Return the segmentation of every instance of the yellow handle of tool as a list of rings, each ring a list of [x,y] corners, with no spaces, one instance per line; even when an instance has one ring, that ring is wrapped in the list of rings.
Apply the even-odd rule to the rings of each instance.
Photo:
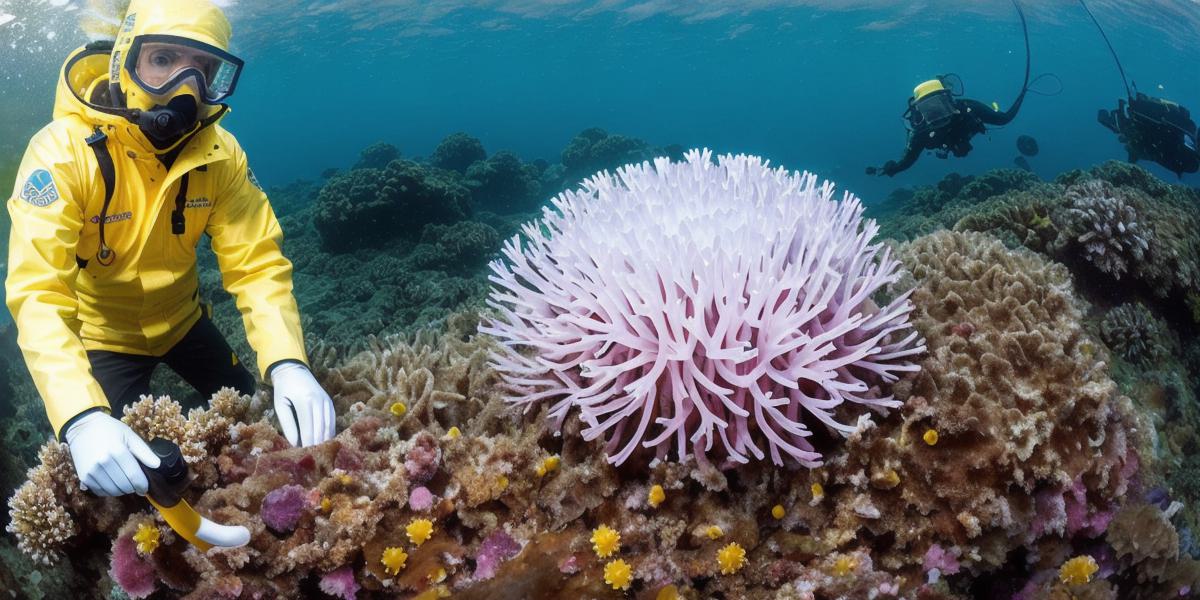
[[[201,517],[187,502],[181,499],[174,507],[163,507],[147,495],[147,500],[157,509],[171,528],[187,541],[198,548],[202,553],[210,549],[212,545],[196,537],[196,533],[200,527]]]

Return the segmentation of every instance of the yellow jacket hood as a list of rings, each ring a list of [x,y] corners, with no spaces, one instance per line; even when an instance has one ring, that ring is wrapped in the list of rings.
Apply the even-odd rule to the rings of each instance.
[[[136,124],[127,119],[123,111],[110,106],[108,69],[110,60],[110,47],[101,42],[78,48],[70,54],[64,63],[57,83],[53,114],[55,120],[73,115],[93,127],[98,127],[107,135],[129,150],[145,155],[162,153],[149,140]],[[208,122],[204,123],[195,135],[203,143],[213,135],[212,126],[219,122],[228,110],[224,110]]]

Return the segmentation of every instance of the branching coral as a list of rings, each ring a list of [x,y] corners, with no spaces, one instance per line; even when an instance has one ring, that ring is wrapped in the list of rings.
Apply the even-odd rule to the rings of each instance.
[[[1066,193],[1072,204],[1067,212],[1071,225],[1062,232],[1081,244],[1087,260],[1100,270],[1118,279],[1134,264],[1143,260],[1152,240],[1152,233],[1141,224],[1139,215],[1135,208],[1127,202],[1123,194],[1105,182],[1093,180],[1069,188]]]
[[[1127,360],[1147,366],[1153,367],[1172,354],[1169,347],[1171,336],[1166,326],[1159,320],[1141,303],[1120,305],[1107,313],[1100,326],[1101,336],[1107,345]]]
[[[512,401],[527,406],[552,400],[550,412],[559,427],[573,409],[586,424],[584,439],[606,438],[610,460],[620,465],[642,446],[655,449],[658,458],[714,455],[738,463],[764,459],[818,466],[821,456],[807,440],[815,423],[846,434],[856,429],[857,414],[842,422],[835,416],[843,402],[876,408],[898,406],[880,386],[915,368],[907,360],[924,349],[909,328],[906,294],[879,308],[870,300],[876,291],[895,280],[897,263],[883,246],[871,243],[878,227],[862,218],[862,205],[851,194],[836,202],[832,183],[818,184],[815,176],[771,169],[754,156],[723,156],[714,164],[709,153],[691,152],[683,163],[662,159],[601,174],[553,200],[554,210],[525,228],[525,238],[506,243],[503,260],[492,263],[496,287],[489,302],[501,316],[481,330],[504,342],[494,361],[512,389]]]

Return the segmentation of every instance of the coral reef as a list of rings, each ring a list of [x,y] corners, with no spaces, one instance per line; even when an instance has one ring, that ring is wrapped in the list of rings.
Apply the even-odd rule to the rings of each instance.
[[[376,247],[394,238],[415,236],[428,223],[451,223],[471,217],[470,193],[451,173],[405,160],[394,160],[383,168],[364,168],[331,177],[318,194],[312,223],[319,233],[325,249],[334,252],[343,252],[366,247]]]
[[[542,200],[541,195],[542,186],[538,169],[532,165],[525,164],[512,152],[500,151],[489,158],[475,162],[466,171],[465,175],[477,208],[503,214],[528,212],[537,208]]]
[[[862,205],[851,195],[836,203],[832,183],[818,184],[815,176],[768,168],[758,157],[723,155],[714,163],[709,152],[691,151],[682,163],[658,158],[653,165],[626,166],[613,175],[601,174],[555,199],[553,211],[525,229],[526,240],[506,243],[503,260],[492,264],[496,286],[489,303],[503,315],[482,329],[503,342],[494,360],[512,391],[509,400],[528,407],[548,401],[557,428],[576,409],[585,425],[584,439],[604,438],[609,459],[619,465],[641,448],[652,448],[660,460],[672,453],[681,461],[694,454],[701,463],[719,459],[726,468],[752,460],[791,461],[818,467],[822,457],[806,439],[817,425],[848,434],[865,422],[857,416],[836,418],[844,402],[878,409],[898,406],[883,387],[914,368],[908,359],[924,350],[906,321],[911,307],[904,295],[880,308],[869,300],[879,288],[895,281],[897,263],[881,245],[872,245],[876,224],[862,220]]]
[[[398,148],[391,144],[384,142],[378,142],[365,148],[361,151],[359,159],[352,169],[384,169],[393,161],[400,158],[401,154]],[[331,178],[334,174],[330,174],[327,178]]]
[[[488,295],[482,267],[519,230],[521,217],[484,213],[416,226],[369,249],[328,252],[315,225],[317,184],[272,189],[295,271],[314,372],[338,405],[338,437],[314,448],[290,448],[274,427],[269,392],[247,397],[224,392],[191,411],[184,397],[143,399],[122,416],[142,435],[164,434],[184,447],[194,478],[186,498],[206,516],[252,530],[247,548],[200,552],[175,535],[140,497],[100,499],[80,490],[66,448],[53,441],[10,334],[0,339],[0,414],[6,478],[38,457],[24,484],[9,496],[8,534],[0,539],[0,588],[14,597],[312,598],[685,598],[1156,599],[1194,596],[1200,584],[1195,509],[1200,487],[1200,417],[1194,389],[1200,361],[1196,332],[1199,193],[1159,181],[1138,167],[1111,163],[1046,182],[1006,172],[946,180],[935,189],[897,193],[898,213],[882,228],[910,242],[891,246],[905,273],[893,285],[860,304],[868,315],[912,290],[911,325],[928,344],[918,372],[868,393],[904,402],[896,409],[876,412],[845,439],[818,425],[808,439],[825,463],[813,470],[754,461],[729,470],[689,458],[609,465],[603,439],[584,440],[589,424],[570,417],[555,432],[547,403],[522,414],[504,399],[508,391],[490,363],[498,342],[475,329],[504,313],[456,312]],[[1142,261],[1128,261],[1120,279],[1093,266],[1076,232],[1083,221],[1068,193],[1097,180],[1136,213],[1147,243]],[[202,293],[215,303],[217,321],[247,363],[240,319],[203,254]],[[592,133],[573,145],[572,158],[638,154],[639,143]],[[413,163],[432,178],[457,185],[460,200],[475,204],[466,171],[487,157],[481,146],[455,173]],[[568,184],[565,164],[522,164],[526,184],[536,178],[547,198]],[[853,402],[828,409],[832,419],[858,425]],[[606,533],[606,557],[596,556],[594,534],[603,526]]]
[[[481,142],[477,139],[463,132],[458,132],[446,137],[435,149],[430,158],[430,164],[438,168],[465,174],[470,166],[476,163],[487,159],[487,154]]]

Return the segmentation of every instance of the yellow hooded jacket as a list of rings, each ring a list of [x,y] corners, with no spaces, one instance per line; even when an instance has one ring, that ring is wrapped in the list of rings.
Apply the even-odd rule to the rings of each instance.
[[[226,289],[234,295],[263,378],[271,364],[288,359],[307,363],[296,302],[292,293],[292,264],[281,254],[282,232],[267,199],[248,169],[246,155],[232,134],[213,123],[194,134],[168,170],[158,158],[153,147],[135,124],[83,102],[83,97],[108,86],[109,52],[81,47],[67,59],[59,79],[53,121],[32,138],[19,169],[15,191],[7,203],[11,221],[6,301],[17,326],[19,344],[57,435],[71,418],[90,408],[110,406],[92,373],[85,351],[100,350],[159,357],[173,347],[201,317],[195,250],[202,234],[209,234]],[[121,36],[144,31],[175,33],[228,45],[229,23],[205,1],[155,0],[170,10],[152,10]],[[95,155],[85,141],[97,127],[104,133],[115,165],[116,185],[105,224],[106,243],[116,252],[115,263],[105,266],[95,259],[99,245],[98,228],[105,187]],[[189,172],[184,235],[172,234],[171,217],[182,176]]]

